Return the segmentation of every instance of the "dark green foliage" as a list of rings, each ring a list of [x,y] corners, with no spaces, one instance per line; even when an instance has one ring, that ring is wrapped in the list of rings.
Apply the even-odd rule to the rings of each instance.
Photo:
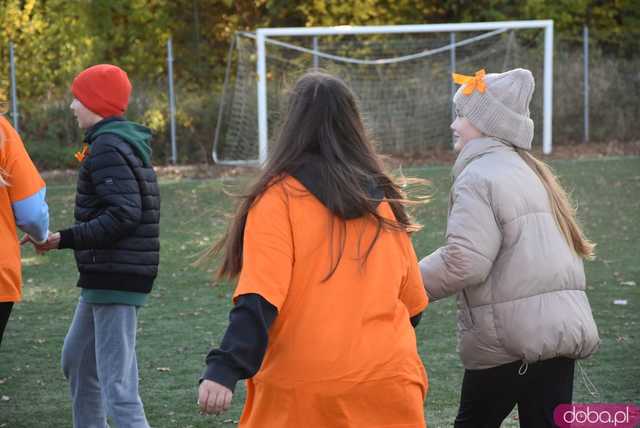
[[[69,86],[74,75],[87,66],[102,62],[116,63],[128,71],[135,88],[129,118],[143,123],[155,130],[154,146],[158,163],[166,163],[169,146],[166,65],[166,41],[172,36],[174,45],[179,154],[179,162],[209,162],[229,42],[235,31],[251,31],[261,27],[289,26],[402,24],[539,19],[554,19],[556,35],[556,143],[581,139],[582,26],[587,23],[591,29],[592,65],[592,136],[595,141],[637,139],[638,102],[626,94],[638,94],[638,53],[640,49],[640,0],[529,0],[516,2],[504,0],[362,0],[351,2],[339,0],[237,0],[0,0],[0,102],[9,98],[9,40],[15,44],[22,134],[26,143],[38,153],[34,158],[41,168],[70,167],[61,153],[73,152],[81,144],[81,133],[73,129],[73,119],[65,108],[71,100]]]

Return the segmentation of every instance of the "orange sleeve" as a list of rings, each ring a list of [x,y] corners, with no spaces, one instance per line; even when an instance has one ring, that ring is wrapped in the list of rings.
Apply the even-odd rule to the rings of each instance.
[[[10,184],[7,188],[10,200],[13,203],[24,199],[36,193],[45,186],[45,184],[28,154],[19,135],[18,135],[5,118],[0,116],[0,127],[5,139],[3,146],[3,150],[4,154],[2,167],[5,171],[7,180]]]
[[[407,308],[410,316],[412,317],[423,311],[428,306],[428,298],[423,284],[418,262],[413,246],[409,237],[407,235],[408,255],[408,265],[406,277],[400,293],[400,298]]]
[[[252,293],[258,294],[280,310],[287,296],[293,269],[293,242],[291,226],[289,217],[287,196],[281,184],[275,184],[267,189],[249,211],[244,233],[243,250],[243,264],[237,287],[233,296],[234,300],[240,295]]]

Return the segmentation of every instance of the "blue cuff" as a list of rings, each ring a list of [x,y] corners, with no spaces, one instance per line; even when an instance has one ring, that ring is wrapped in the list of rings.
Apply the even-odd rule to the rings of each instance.
[[[12,206],[17,226],[23,231],[32,237],[35,241],[42,242],[48,238],[49,224],[49,215],[48,206],[45,199],[46,195],[46,187],[43,187],[40,191],[22,200],[14,202]]]

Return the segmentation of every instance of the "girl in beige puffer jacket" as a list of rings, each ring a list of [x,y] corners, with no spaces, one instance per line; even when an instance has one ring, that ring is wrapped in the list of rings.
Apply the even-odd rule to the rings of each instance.
[[[498,427],[517,403],[521,427],[553,427],[553,410],[559,404],[572,402],[574,360],[589,357],[599,346],[599,337],[586,294],[583,259],[592,257],[594,245],[586,239],[575,218],[575,212],[566,194],[547,165],[529,154],[534,127],[529,115],[529,105],[534,89],[534,78],[528,70],[516,69],[500,74],[485,74],[483,69],[473,77],[454,75],[454,79],[463,85],[454,96],[457,117],[451,126],[457,138],[456,149],[460,152],[453,168],[454,183],[451,190],[446,244],[420,262],[424,285],[432,302],[456,293],[458,305],[458,350],[465,368],[460,407],[454,427]]]

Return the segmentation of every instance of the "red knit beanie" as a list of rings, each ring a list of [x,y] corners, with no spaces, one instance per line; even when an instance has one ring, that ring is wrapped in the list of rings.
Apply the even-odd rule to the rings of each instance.
[[[116,66],[108,64],[100,64],[88,68],[77,75],[72,83],[71,90],[75,98],[79,100],[85,107],[103,118],[123,115],[128,105],[130,95],[132,87],[126,72],[120,68]]]

